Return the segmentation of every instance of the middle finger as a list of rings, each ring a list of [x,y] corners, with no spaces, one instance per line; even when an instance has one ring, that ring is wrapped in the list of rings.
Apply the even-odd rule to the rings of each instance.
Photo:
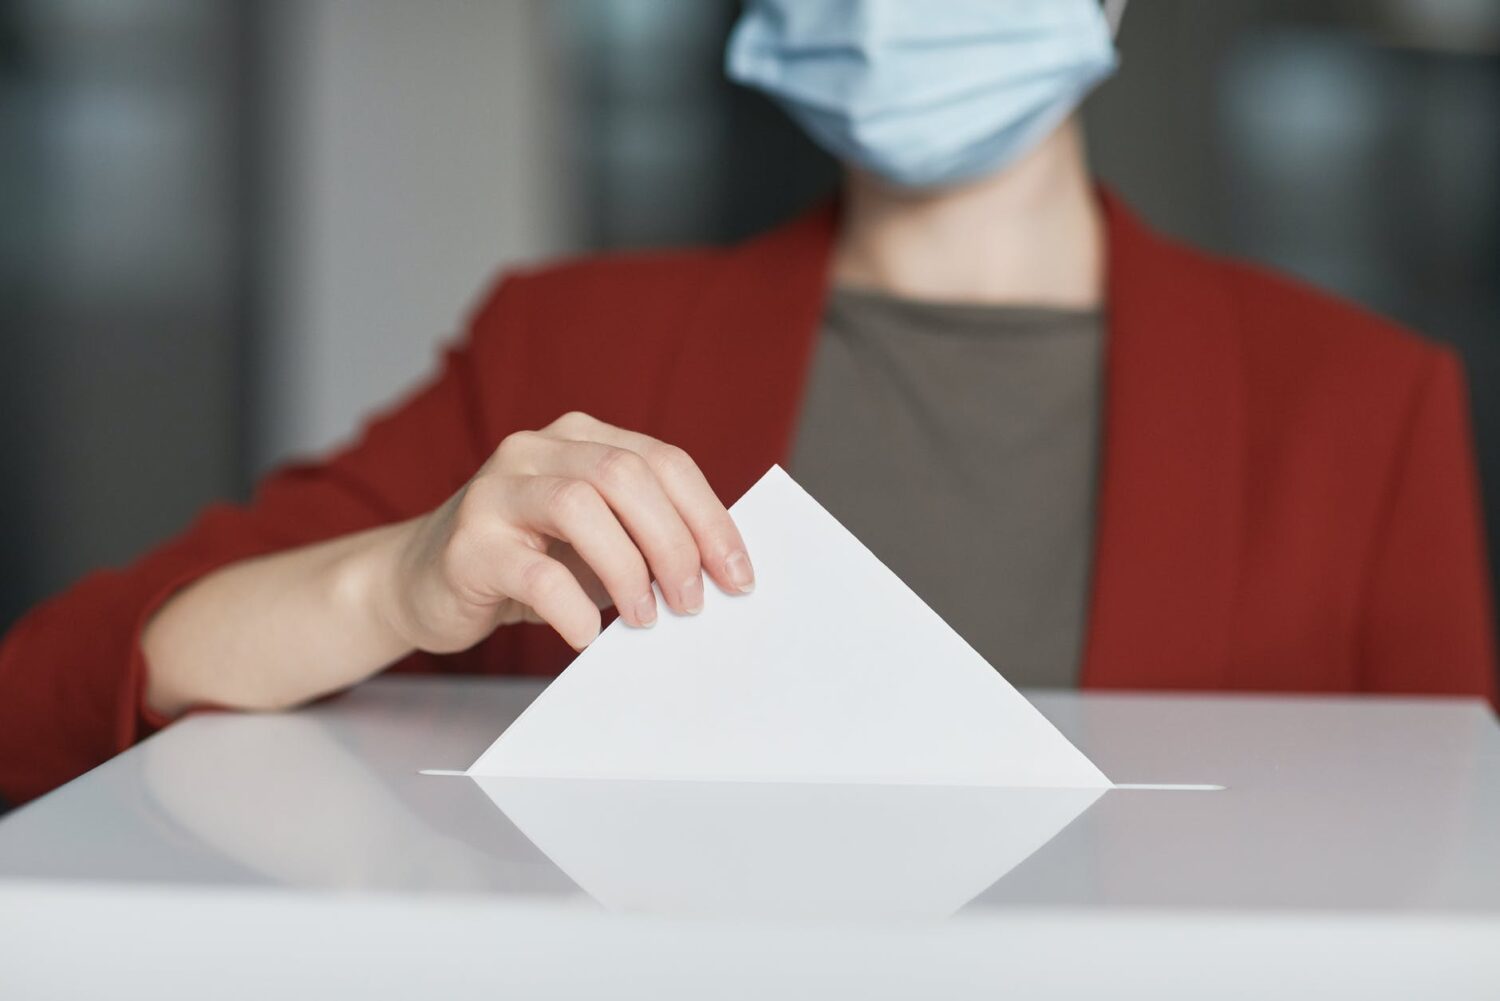
[[[679,612],[696,613],[704,606],[701,556],[691,531],[645,459],[633,451],[596,442],[557,440],[534,459],[542,474],[581,479],[593,486],[613,510],[642,551],[669,605]]]

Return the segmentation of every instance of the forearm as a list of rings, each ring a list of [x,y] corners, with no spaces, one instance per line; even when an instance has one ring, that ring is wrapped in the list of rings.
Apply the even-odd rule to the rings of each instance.
[[[299,704],[362,680],[412,651],[391,624],[390,595],[407,523],[376,529],[285,552],[231,564],[203,578],[170,599],[149,622],[141,639],[147,664],[146,703],[154,710],[170,717],[197,703],[248,709],[277,709]]]

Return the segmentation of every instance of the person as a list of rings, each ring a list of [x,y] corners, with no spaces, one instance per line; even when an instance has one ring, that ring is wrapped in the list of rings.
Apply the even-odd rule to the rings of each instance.
[[[609,605],[630,628],[701,609],[705,585],[739,594],[755,587],[753,560],[724,505],[780,461],[1013,682],[1101,688],[1494,694],[1493,630],[1463,375],[1453,354],[1352,306],[1257,268],[1201,254],[1154,233],[1088,175],[1075,107],[1116,62],[1109,21],[1093,0],[906,3],[902,0],[751,0],[730,42],[729,73],[768,92],[849,168],[841,198],[743,245],[589,258],[509,275],[492,290],[437,376],[333,456],[271,475],[248,506],[213,506],[186,532],[127,568],[96,573],[24,617],[0,648],[0,794],[21,802],[74,777],[195,706],[282,710],[334,692],[383,670],[552,676],[596,636]]]

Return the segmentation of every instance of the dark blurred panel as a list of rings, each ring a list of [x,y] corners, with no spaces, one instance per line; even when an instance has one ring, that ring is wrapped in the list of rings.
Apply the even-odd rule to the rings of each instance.
[[[242,8],[229,0],[11,0],[0,5],[0,115],[5,227],[0,259],[0,288],[5,288],[3,394],[8,410],[0,432],[6,474],[0,535],[0,622],[8,621],[27,604],[97,566],[123,561],[182,525],[203,504],[237,485],[241,268],[237,131],[241,124]]]
[[[33,284],[28,248],[37,245],[41,223],[33,201],[25,196],[40,185],[41,164],[34,144],[36,103],[27,92],[31,64],[16,4],[0,4],[0,221],[0,356],[5,360],[0,366],[0,468],[6,471],[0,490],[0,625],[4,623],[33,596],[36,556],[22,545],[36,519],[31,496],[21,479],[30,448],[24,439],[24,428],[37,407],[28,373],[34,371],[33,339],[22,334],[35,307],[31,291]]]
[[[570,147],[583,183],[584,231],[591,244],[599,247],[652,246],[740,239],[786,218],[832,190],[839,176],[835,164],[762,95],[731,85],[722,70],[724,44],[741,4],[736,0],[566,0],[554,8],[574,84]]]

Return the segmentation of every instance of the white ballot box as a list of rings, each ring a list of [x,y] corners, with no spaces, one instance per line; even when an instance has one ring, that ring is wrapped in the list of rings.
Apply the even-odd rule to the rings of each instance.
[[[753,998],[1500,998],[1500,726],[1482,703],[1447,699],[1209,697],[1031,693],[1034,706],[1114,784],[1101,788],[608,780],[422,774],[467,769],[542,689],[541,682],[385,678],[293,715],[196,715],[0,822],[0,998]]]

